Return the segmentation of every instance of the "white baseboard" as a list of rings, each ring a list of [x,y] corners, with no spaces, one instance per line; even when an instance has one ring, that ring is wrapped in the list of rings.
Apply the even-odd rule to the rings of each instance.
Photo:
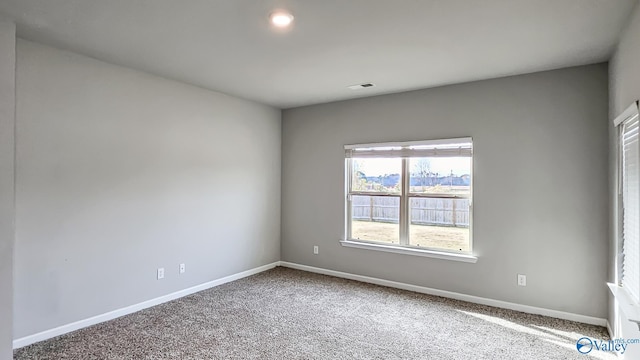
[[[610,323],[607,319],[606,321],[606,325],[607,331],[609,335],[610,339],[614,339],[614,334],[611,327]]]
[[[338,277],[368,283],[432,295],[485,305],[528,313],[542,315],[562,319],[583,323],[601,326],[607,326],[607,319],[582,315],[560,311],[519,304],[464,294],[419,286],[387,280],[337,271],[293,263],[281,261],[280,266],[316,273]]]
[[[172,293],[136,304],[102,314],[71,323],[13,340],[13,348],[16,349],[41,341],[45,340],[77,330],[93,325],[107,321],[145,309],[154,306],[214,287],[233,281],[259,273],[279,266],[280,261],[272,263],[241,272]]]
[[[373,284],[459,300],[534,314],[542,315],[584,323],[607,327],[611,335],[611,328],[605,319],[513,303],[425,287],[376,278],[342,272],[282,261],[278,261],[192,287],[126,307],[71,323],[13,340],[13,348],[16,349],[93,325],[107,321],[173,300],[268,270],[280,266]]]

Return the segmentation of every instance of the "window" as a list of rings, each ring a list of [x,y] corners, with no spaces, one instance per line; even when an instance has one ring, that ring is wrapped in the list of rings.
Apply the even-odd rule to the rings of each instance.
[[[639,127],[638,108],[636,103],[618,118],[614,124],[619,127],[619,205],[620,231],[622,246],[621,285],[629,294],[636,304],[640,302],[640,213],[639,209],[640,201],[640,158],[638,133]]]
[[[408,250],[434,251],[461,254],[472,254],[471,234],[472,166],[472,138],[453,139],[395,143],[345,145],[346,179],[346,242],[383,245]]]

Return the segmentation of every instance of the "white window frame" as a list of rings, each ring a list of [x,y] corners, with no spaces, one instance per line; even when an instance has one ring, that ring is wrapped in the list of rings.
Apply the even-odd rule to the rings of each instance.
[[[473,218],[473,142],[471,137],[462,138],[429,140],[421,141],[380,143],[345,145],[345,236],[341,242],[342,246],[396,253],[475,263],[478,259],[473,254],[473,238],[472,234]],[[458,199],[469,199],[469,252],[455,252],[444,249],[410,246],[408,235],[410,223],[409,215],[410,199],[415,197],[443,198]],[[471,179],[469,195],[455,194],[423,194],[410,192],[410,175],[409,162],[411,158],[426,157],[446,157],[449,156],[469,156],[471,163]],[[380,242],[370,241],[351,238],[352,196],[369,196],[398,197],[400,201],[399,216],[399,245]],[[402,170],[401,178],[402,184],[400,193],[386,193],[366,191],[352,191],[352,158],[392,158],[390,157],[401,158]]]
[[[617,179],[617,201],[616,224],[617,241],[616,273],[615,283],[609,283],[608,285],[622,311],[630,321],[635,322],[640,327],[640,232],[638,228],[640,222],[637,216],[632,216],[634,223],[626,223],[625,210],[634,208],[636,212],[640,202],[640,195],[637,198],[629,198],[627,190],[629,186],[625,150],[633,151],[631,147],[635,147],[636,152],[634,161],[636,162],[634,187],[640,194],[638,181],[640,177],[640,170],[638,153],[640,149],[640,142],[637,138],[640,113],[637,100],[614,120],[613,124],[617,129],[616,175]],[[624,230],[630,225],[634,228],[631,232]],[[633,124],[633,132],[627,129]],[[633,139],[628,143],[626,147],[627,139]]]

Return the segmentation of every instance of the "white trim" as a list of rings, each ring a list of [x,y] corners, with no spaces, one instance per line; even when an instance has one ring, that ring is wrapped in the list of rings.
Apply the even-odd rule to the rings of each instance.
[[[636,323],[640,331],[640,304],[636,303],[630,293],[623,287],[616,284],[610,283],[606,283],[615,298],[620,308],[630,322]]]
[[[401,161],[401,178],[402,182],[401,189],[401,195],[399,199],[399,239],[400,245],[405,246],[410,245],[409,236],[410,238],[410,200],[408,196],[410,189],[410,176],[406,176],[410,171],[409,166],[410,158],[403,158]],[[374,215],[373,210],[371,214],[372,220]]]
[[[607,319],[606,321],[606,328],[609,335],[610,339],[615,339],[614,334],[609,321]]]
[[[175,292],[149,300],[105,313],[37,333],[13,340],[13,348],[16,349],[41,341],[45,340],[93,325],[111,320],[126,315],[151,307],[195,293],[268,270],[280,265],[279,261],[271,263],[241,272]]]
[[[619,115],[613,120],[613,122],[614,126],[618,126],[623,122],[628,119],[639,115],[639,108],[638,101],[635,101]]]
[[[365,158],[398,157],[402,158],[413,157],[471,157],[473,150],[472,138],[426,140],[420,141],[378,143],[372,144],[361,144],[345,145],[345,158]]]
[[[403,142],[384,142],[374,143],[354,144],[350,144],[344,145],[345,150],[357,149],[360,148],[383,147],[404,147],[426,145],[458,144],[461,143],[472,143],[472,137],[463,137],[461,138],[438,139],[432,140],[409,141]]]
[[[478,259],[477,257],[470,254],[466,254],[450,253],[432,250],[380,244],[368,243],[360,241],[348,240],[340,240],[340,244],[345,247],[379,251],[401,254],[434,258],[438,259],[464,262],[471,263],[476,263]]]
[[[126,307],[88,318],[13,340],[13,348],[17,349],[37,342],[42,341],[90,326],[104,322],[173,300],[201,291],[262,272],[281,266],[299,270],[332,276],[379,285],[464,301],[529,313],[536,314],[601,326],[606,326],[610,334],[612,334],[610,326],[605,319],[524,305],[436,289],[365,276],[331,270],[282,261],[278,261],[192,287]]]
[[[588,324],[602,326],[606,326],[607,322],[606,319],[572,313],[548,309],[485,298],[453,292],[414,285],[387,280],[342,272],[293,263],[281,261],[279,266],[288,267],[294,269],[327,275],[368,283],[405,290],[448,298],[479,304],[518,311],[532,314],[536,314]]]

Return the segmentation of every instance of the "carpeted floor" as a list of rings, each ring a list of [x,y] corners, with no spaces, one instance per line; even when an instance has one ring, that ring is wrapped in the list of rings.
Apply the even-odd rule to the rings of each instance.
[[[279,267],[262,273],[110,321],[16,350],[13,359],[322,359],[568,359],[615,358],[606,353],[593,351],[587,356],[576,351],[576,341],[583,336],[599,339],[609,339],[604,328],[388,288]]]

